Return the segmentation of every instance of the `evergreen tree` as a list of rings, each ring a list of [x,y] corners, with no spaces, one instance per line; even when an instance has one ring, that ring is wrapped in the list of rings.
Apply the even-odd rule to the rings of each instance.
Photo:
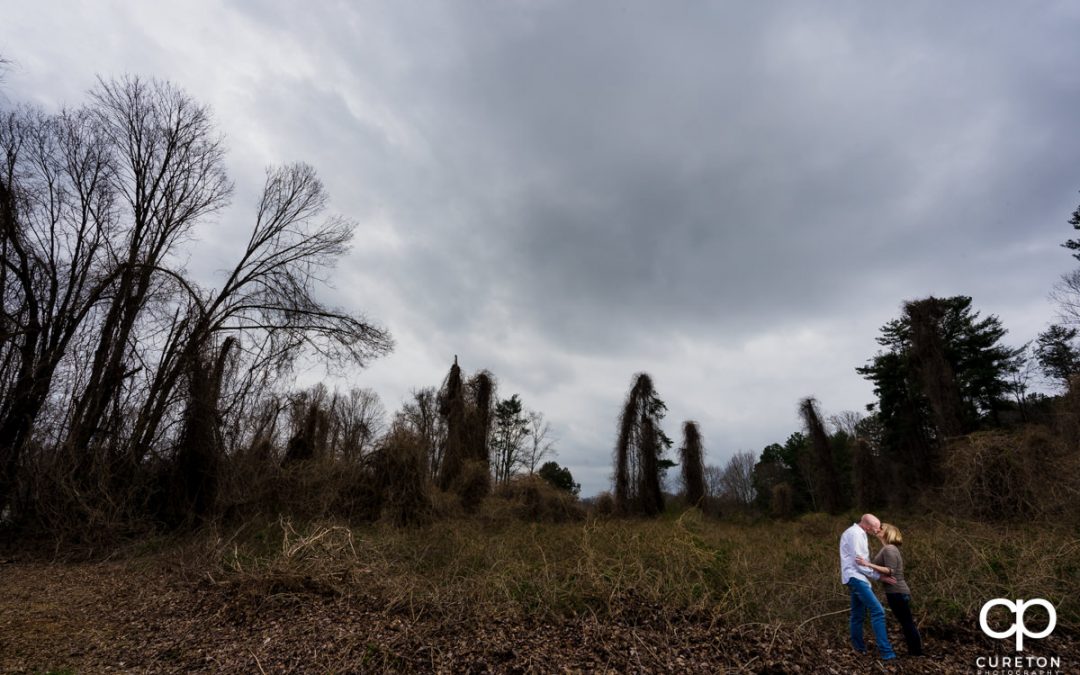
[[[568,468],[559,466],[555,461],[550,461],[543,464],[536,474],[558,489],[564,490],[576,496],[580,491],[580,484],[575,482],[571,473]]]
[[[753,481],[757,505],[760,510],[767,513],[772,511],[771,499],[776,485],[787,484],[785,496],[791,502],[781,510],[801,513],[815,508],[813,494],[813,478],[810,472],[812,462],[809,438],[800,432],[793,432],[783,444],[774,443],[763,449],[759,461],[755,464]]]
[[[1068,222],[1072,225],[1074,229],[1080,230],[1080,206],[1078,206]],[[1063,245],[1066,248],[1075,251],[1080,251],[1080,243],[1080,239],[1071,239],[1066,241]],[[1080,260],[1080,252],[1073,253],[1073,255],[1077,260]]]
[[[1008,379],[1017,351],[999,343],[1006,333],[996,315],[982,318],[973,310],[971,297],[957,296],[943,299],[930,298],[905,304],[905,314],[882,327],[878,343],[885,349],[856,371],[873,383],[878,402],[877,422],[881,425],[881,451],[899,470],[897,477],[910,488],[932,483],[936,480],[940,448],[945,438],[995,424],[1009,386]]]
[[[1051,325],[1047,330],[1039,334],[1036,341],[1035,356],[1044,375],[1062,384],[1067,386],[1071,376],[1080,372],[1080,352],[1076,345],[1078,328],[1069,328],[1059,325]]]

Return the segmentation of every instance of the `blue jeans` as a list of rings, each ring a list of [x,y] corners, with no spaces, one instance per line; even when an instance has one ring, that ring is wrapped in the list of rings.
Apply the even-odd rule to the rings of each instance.
[[[868,609],[878,651],[881,659],[888,660],[896,657],[892,647],[888,639],[886,631],[884,610],[874,593],[870,585],[857,579],[850,579],[847,584],[850,591],[851,603],[850,626],[851,643],[857,652],[866,653],[866,647],[863,635],[863,625],[866,612]]]

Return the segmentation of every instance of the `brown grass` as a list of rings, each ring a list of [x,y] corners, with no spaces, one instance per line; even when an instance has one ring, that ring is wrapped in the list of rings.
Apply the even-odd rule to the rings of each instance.
[[[376,597],[389,608],[453,618],[501,617],[509,620],[587,616],[633,622],[640,617],[737,625],[761,623],[843,632],[848,598],[839,580],[835,541],[853,519],[814,513],[793,521],[737,525],[704,519],[695,509],[657,520],[590,519],[582,523],[540,524],[488,517],[461,519],[413,530],[399,530],[383,524],[357,530],[322,522],[301,527],[283,519],[243,541],[219,548],[220,574],[226,580],[263,584],[268,588],[298,586]],[[906,572],[919,622],[942,629],[973,628],[981,605],[990,598],[1045,597],[1057,606],[1060,630],[1075,631],[1080,625],[1080,534],[1074,527],[1004,528],[969,522],[925,518],[913,520],[880,513],[904,527]]]

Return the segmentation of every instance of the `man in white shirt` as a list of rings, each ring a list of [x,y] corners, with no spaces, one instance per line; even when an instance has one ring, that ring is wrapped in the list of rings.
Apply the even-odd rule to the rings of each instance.
[[[866,653],[863,631],[864,617],[868,609],[878,651],[882,660],[889,660],[897,658],[886,634],[884,610],[871,588],[870,579],[878,579],[886,583],[895,583],[895,578],[880,575],[875,570],[856,564],[856,556],[870,559],[867,534],[876,534],[880,529],[880,520],[871,514],[864,514],[859,522],[846,529],[840,539],[840,558],[841,582],[849,587],[851,602],[850,631],[852,644],[857,652]]]

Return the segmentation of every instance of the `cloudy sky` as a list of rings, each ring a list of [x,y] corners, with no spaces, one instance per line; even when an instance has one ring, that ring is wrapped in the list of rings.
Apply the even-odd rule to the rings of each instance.
[[[1073,262],[1061,245],[1080,191],[1080,3],[650,2],[221,2],[95,2],[1,0],[0,53],[13,62],[3,84],[4,103],[30,101],[51,109],[80,103],[98,75],[140,74],[170,80],[212,108],[229,147],[228,165],[238,188],[231,209],[202,225],[187,266],[209,285],[243,244],[265,165],[300,160],[314,165],[329,188],[333,210],[358,222],[353,250],[335,272],[329,301],[366,314],[392,330],[398,348],[368,368],[336,378],[311,369],[300,376],[332,385],[373,387],[394,410],[413,387],[439,384],[456,353],[466,371],[493,370],[504,397],[514,393],[549,417],[559,439],[559,458],[591,494],[607,487],[617,413],[635,371],[649,371],[669,408],[666,429],[675,438],[682,419],[701,422],[709,464],[781,440],[798,428],[797,399],[816,394],[827,413],[864,407],[873,392],[853,370],[875,353],[878,327],[897,314],[904,298],[970,294],[979,310],[1001,316],[1013,345],[1030,340],[1055,317],[1047,292]]]

